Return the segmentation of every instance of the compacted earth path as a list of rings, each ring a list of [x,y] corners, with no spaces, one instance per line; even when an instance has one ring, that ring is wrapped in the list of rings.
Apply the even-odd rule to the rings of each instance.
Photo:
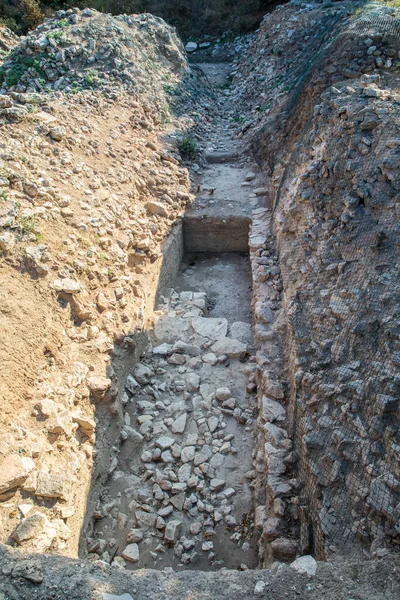
[[[121,433],[122,447],[94,516],[93,531],[88,543],[88,551],[108,560],[120,561],[129,568],[158,567],[175,567],[204,570],[226,568],[239,569],[256,568],[258,559],[254,528],[254,509],[252,483],[255,476],[252,465],[253,440],[257,413],[255,374],[256,365],[252,323],[250,264],[247,251],[249,226],[252,210],[264,206],[265,195],[260,172],[241,151],[232,123],[231,110],[223,85],[230,65],[208,65],[204,68],[218,95],[219,116],[210,127],[204,164],[195,171],[193,185],[197,196],[184,218],[185,253],[174,288],[165,292],[158,307],[150,346],[127,378],[123,397],[124,415]]]

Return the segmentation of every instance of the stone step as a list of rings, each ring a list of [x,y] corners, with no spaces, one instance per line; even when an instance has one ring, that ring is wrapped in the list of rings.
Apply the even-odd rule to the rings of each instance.
[[[234,162],[239,159],[239,154],[235,151],[217,152],[219,151],[205,151],[204,157],[208,163],[213,164],[221,164]]]

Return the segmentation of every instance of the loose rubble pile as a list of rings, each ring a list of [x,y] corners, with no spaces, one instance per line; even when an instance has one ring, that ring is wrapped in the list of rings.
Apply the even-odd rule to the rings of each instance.
[[[248,344],[251,340],[251,325],[239,322],[229,324],[225,318],[207,318],[206,295],[200,292],[172,292],[160,311],[155,325],[153,347],[127,377],[123,396],[124,416],[121,434],[122,446],[110,465],[111,478],[94,513],[93,537],[89,538],[89,550],[108,562],[114,557],[114,562],[142,567],[155,564],[159,567],[174,565],[201,568],[207,562],[214,568],[223,566],[238,567],[243,563],[248,568],[256,565],[256,556],[250,545],[253,537],[252,494],[249,484],[253,477],[251,454],[254,417],[255,367],[254,357],[248,356]]]
[[[0,587],[4,595],[22,600],[46,600],[53,595],[59,600],[133,600],[137,598],[146,598],[150,600],[187,600],[188,596],[195,594],[198,600],[207,600],[214,596],[226,600],[268,596],[272,600],[280,600],[294,593],[299,600],[312,600],[323,592],[325,600],[345,600],[350,597],[360,596],[365,600],[385,600],[396,597],[399,583],[399,557],[366,561],[348,560],[338,564],[317,562],[309,555],[293,562],[290,566],[281,565],[278,569],[267,570],[251,569],[243,571],[225,569],[218,572],[191,570],[181,572],[172,569],[156,570],[148,569],[130,571],[100,561],[92,562],[69,559],[55,555],[28,557],[8,546],[0,545]]]
[[[65,11],[58,11],[54,18],[48,19],[25,38],[18,45],[4,61],[2,71],[3,89],[21,92],[33,92],[45,90],[62,90],[70,92],[85,88],[111,87],[116,84],[133,89],[140,94],[150,78],[155,87],[163,81],[164,69],[168,69],[172,75],[179,76],[188,71],[183,46],[173,29],[168,27],[161,19],[151,15],[113,16],[103,14],[91,9],[69,9]]]

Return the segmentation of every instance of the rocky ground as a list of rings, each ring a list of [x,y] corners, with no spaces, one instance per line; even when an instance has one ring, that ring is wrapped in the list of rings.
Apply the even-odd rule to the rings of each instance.
[[[0,592],[3,600],[46,600],[50,598],[58,600],[131,600],[137,598],[145,598],[151,600],[183,600],[194,594],[201,600],[209,600],[216,597],[238,600],[242,598],[267,598],[273,600],[280,600],[293,597],[302,600],[311,600],[316,597],[322,597],[327,600],[393,600],[398,597],[399,573],[399,558],[357,562],[349,560],[335,564],[313,562],[309,560],[290,566],[282,566],[277,570],[221,570],[217,572],[158,570],[145,569],[133,572],[103,563],[95,564],[53,556],[25,556],[2,545],[0,549]]]
[[[184,291],[179,294],[172,291],[164,309],[159,310],[154,332],[153,346],[141,363],[137,363],[126,381],[124,424],[121,430],[122,445],[115,470],[95,513],[94,538],[89,539],[89,551],[109,560],[115,554],[138,567],[152,566],[156,561],[158,567],[189,565],[196,568],[229,566],[236,568],[245,563],[250,568],[257,564],[257,555],[254,547],[253,506],[250,482],[254,475],[252,471],[252,436],[255,409],[254,356],[248,355],[248,349],[252,344],[251,324],[207,316],[207,299],[204,293]]]

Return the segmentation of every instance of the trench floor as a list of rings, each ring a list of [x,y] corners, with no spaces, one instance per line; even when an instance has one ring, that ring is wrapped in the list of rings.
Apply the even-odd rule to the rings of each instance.
[[[181,265],[179,275],[175,285],[175,290],[179,292],[189,289],[198,292],[205,292],[209,303],[208,310],[208,315],[212,317],[225,317],[230,324],[236,322],[252,323],[252,312],[251,307],[252,293],[251,270],[248,255],[237,253],[202,253],[200,254],[189,254],[185,255]]]
[[[256,568],[258,563],[257,541],[254,529],[253,452],[257,413],[255,375],[256,365],[251,312],[251,276],[248,256],[237,253],[185,255],[173,289],[168,289],[155,314],[154,330],[149,335],[149,345],[140,362],[131,365],[122,396],[123,416],[120,435],[122,441],[110,466],[110,474],[93,516],[92,533],[88,539],[88,551],[96,558],[122,565],[130,570],[139,568],[208,570]],[[232,115],[226,109],[226,97],[220,96],[221,117],[210,131],[205,154],[207,161],[191,183],[197,192],[195,202],[186,214],[203,219],[225,220],[227,216],[251,218],[251,210],[267,204],[261,173],[250,157],[245,155],[232,128]],[[223,67],[207,74],[220,86]]]
[[[122,444],[117,462],[101,498],[89,551],[98,553],[103,559],[123,560],[127,569],[171,567],[181,569],[216,570],[224,567],[232,569],[257,567],[258,559],[253,527],[252,454],[256,399],[253,379],[256,362],[250,351],[252,334],[250,322],[234,321],[238,316],[249,319],[249,291],[246,285],[239,286],[234,299],[234,310],[226,317],[209,316],[208,305],[219,313],[225,300],[232,294],[231,285],[220,283],[211,303],[204,292],[171,290],[159,310],[150,347],[140,363],[132,366],[132,374],[127,380],[125,396],[124,421],[121,431]],[[215,281],[220,271],[226,269],[225,278],[239,274],[246,264],[245,258],[239,256],[229,258],[226,264],[217,257],[200,261],[204,284],[217,289],[203,274],[210,267]],[[245,291],[245,298],[239,298],[240,289]]]

